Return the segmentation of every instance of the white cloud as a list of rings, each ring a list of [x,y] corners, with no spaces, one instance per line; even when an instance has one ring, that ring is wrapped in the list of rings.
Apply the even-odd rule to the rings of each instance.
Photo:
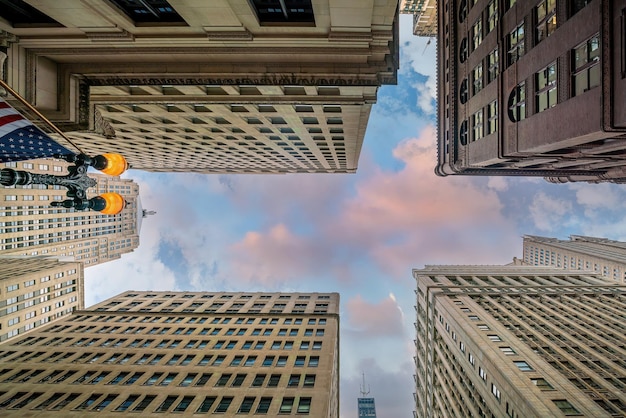
[[[494,177],[489,177],[487,185],[487,187],[498,192],[503,192],[509,189],[509,183],[505,177],[497,176],[492,176]]]
[[[563,199],[551,197],[543,192],[539,192],[534,196],[533,201],[529,208],[530,215],[536,227],[543,231],[552,231],[564,225],[567,221],[564,216],[571,214],[573,209],[571,201]]]

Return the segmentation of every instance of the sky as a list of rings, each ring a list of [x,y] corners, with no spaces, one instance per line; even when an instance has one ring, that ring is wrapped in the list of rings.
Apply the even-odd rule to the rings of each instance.
[[[158,212],[143,221],[139,248],[119,260],[86,269],[86,307],[127,290],[340,292],[340,364],[341,418],[356,417],[356,401],[364,372],[380,417],[410,417],[414,408],[413,398],[415,295],[411,269],[434,264],[504,264],[522,255],[522,235],[527,234],[566,238],[572,234],[599,236],[622,240],[626,239],[626,188],[612,184],[551,184],[539,178],[471,177],[436,177],[433,170],[436,162],[436,60],[435,41],[412,36],[412,16],[402,15],[400,25],[401,61],[397,85],[381,87],[369,121],[357,174],[210,175],[129,171],[125,176],[139,183],[143,208]]]

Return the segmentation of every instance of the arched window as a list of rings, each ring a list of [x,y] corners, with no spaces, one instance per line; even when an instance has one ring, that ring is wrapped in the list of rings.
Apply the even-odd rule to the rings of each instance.
[[[525,102],[525,84],[526,83],[522,82],[516,86],[511,92],[508,99],[508,117],[512,122],[516,122],[525,119],[526,115]]]
[[[465,120],[461,123],[459,130],[459,140],[462,146],[463,145],[467,145],[468,141],[468,122],[469,121]]]
[[[468,50],[468,40],[467,38],[463,38],[460,43],[459,52],[459,58],[461,63],[465,62],[467,60],[469,51]]]
[[[459,95],[460,101],[463,105],[464,104],[468,101],[469,98],[468,81],[469,80],[465,79],[461,82],[459,89]]]
[[[467,0],[461,0],[459,6],[459,23],[463,23],[466,18],[468,13],[468,9]]]

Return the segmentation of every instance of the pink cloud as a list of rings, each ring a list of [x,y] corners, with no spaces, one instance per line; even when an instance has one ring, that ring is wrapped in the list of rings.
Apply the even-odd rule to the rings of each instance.
[[[403,324],[403,316],[401,311],[394,298],[390,296],[378,302],[374,303],[366,301],[359,295],[346,302],[347,318],[348,326],[352,332],[356,332],[367,338],[374,338],[384,336],[388,337],[404,335]]]
[[[279,224],[270,228],[266,233],[254,232],[248,232],[243,239],[230,247],[229,252],[229,259],[231,263],[231,271],[234,277],[269,286],[277,285],[283,282],[302,277],[304,273],[309,274],[319,271],[315,255],[325,251],[320,245],[308,239],[295,235],[283,224]]]
[[[352,280],[373,262],[393,280],[411,280],[410,269],[425,263],[490,263],[507,262],[513,257],[519,238],[514,223],[504,219],[497,191],[478,179],[466,177],[439,178],[433,174],[435,133],[434,127],[427,127],[419,137],[404,141],[394,149],[393,154],[404,166],[398,171],[387,171],[375,166],[368,166],[363,177],[357,175],[353,195],[346,196],[346,184],[344,179],[329,183],[329,177],[322,175],[317,183],[312,176],[286,177],[279,182],[283,187],[276,187],[275,181],[259,183],[245,204],[261,208],[272,224],[266,229],[248,232],[242,240],[230,247],[230,262],[235,277],[262,283],[277,284],[308,275],[331,276],[342,281]],[[307,226],[306,235],[298,235],[288,228],[294,224]],[[239,190],[242,184],[248,189],[247,179],[233,188]],[[244,194],[238,193],[238,199],[244,199]]]
[[[395,274],[410,274],[409,267],[422,260],[436,258],[442,255],[458,254],[481,257],[486,262],[495,255],[508,260],[508,255],[503,257],[502,248],[508,252],[517,245],[506,246],[503,241],[513,242],[518,238],[511,223],[506,221],[501,212],[502,206],[496,191],[480,185],[475,179],[466,177],[436,177],[433,172],[435,157],[435,131],[432,126],[424,130],[419,138],[406,140],[394,149],[394,156],[404,163],[404,168],[396,172],[377,170],[357,186],[357,194],[344,202],[340,214],[327,230],[328,239],[348,241],[364,250],[376,260],[382,268]],[[491,251],[485,251],[485,246],[491,246]]]

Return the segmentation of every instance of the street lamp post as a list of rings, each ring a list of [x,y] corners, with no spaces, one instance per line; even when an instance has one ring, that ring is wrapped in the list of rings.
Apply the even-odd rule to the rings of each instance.
[[[91,166],[107,174],[115,176],[122,174],[128,167],[126,160],[119,154],[106,154],[90,157],[84,154],[54,155],[54,157],[75,164],[68,167],[68,174],[60,176],[45,174],[31,173],[26,171],[4,168],[0,170],[0,184],[7,186],[37,184],[62,186],[68,189],[66,194],[69,199],[51,202],[52,206],[57,207],[74,208],[78,210],[85,210],[89,209],[99,211],[105,214],[114,215],[120,213],[127,203],[119,193],[107,193],[87,199],[87,189],[96,185],[97,181],[87,176],[87,169]]]

